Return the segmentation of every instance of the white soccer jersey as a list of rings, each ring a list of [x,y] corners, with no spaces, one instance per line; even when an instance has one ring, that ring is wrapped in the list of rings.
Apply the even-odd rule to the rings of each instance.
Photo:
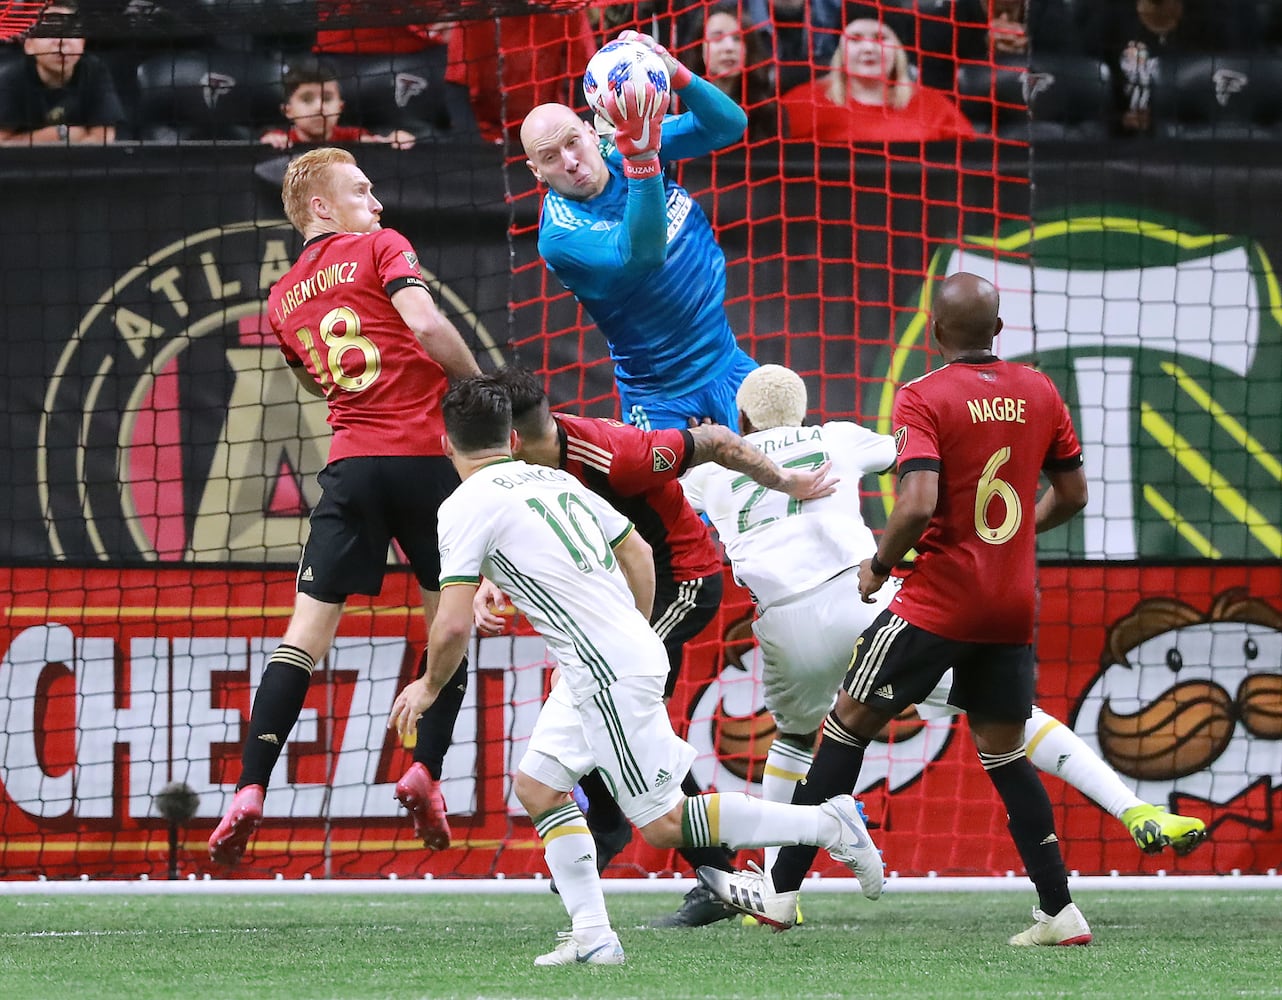
[[[565,471],[502,459],[475,472],[440,507],[438,517],[442,587],[461,583],[476,584],[482,575],[500,587],[553,649],[574,703],[579,704],[623,675],[666,676],[669,666],[663,644],[635,605],[633,596],[612,549],[633,528],[630,521]]]
[[[849,422],[837,421],[817,426],[776,428],[750,434],[745,438],[782,467],[812,469],[831,459],[833,474],[841,478],[834,495],[802,503],[781,492],[766,489],[748,477],[709,462],[694,468],[680,481],[693,508],[707,514],[720,536],[739,582],[751,590],[760,607],[806,591],[875,553],[875,540],[860,511],[859,481],[866,473],[884,471],[896,461],[894,439]]]

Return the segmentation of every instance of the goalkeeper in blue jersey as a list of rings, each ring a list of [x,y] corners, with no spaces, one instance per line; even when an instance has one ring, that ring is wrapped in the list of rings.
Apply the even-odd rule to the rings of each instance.
[[[613,138],[599,138],[594,128],[564,104],[542,104],[531,111],[522,124],[521,138],[530,169],[549,189],[542,208],[537,248],[547,265],[580,302],[606,338],[613,362],[624,419],[644,429],[685,428],[692,417],[737,426],[736,390],[756,364],[738,345],[725,313],[725,258],[704,212],[685,189],[664,176],[664,163],[706,154],[738,140],[746,129],[747,116],[735,102],[685,67],[649,36],[624,31],[619,37],[647,44],[663,59],[687,112],[666,116],[666,101],[647,87],[644,93],[628,82],[619,101],[607,96]]]

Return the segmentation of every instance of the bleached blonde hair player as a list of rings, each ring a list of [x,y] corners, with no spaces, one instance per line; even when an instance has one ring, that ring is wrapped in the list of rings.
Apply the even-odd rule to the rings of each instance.
[[[861,516],[860,479],[869,472],[883,472],[895,464],[895,439],[842,420],[806,427],[807,391],[802,377],[786,367],[767,363],[746,376],[737,393],[740,427],[745,439],[782,466],[796,468],[830,460],[837,485],[833,495],[804,503],[759,490],[717,465],[697,465],[681,481],[692,507],[708,516],[719,533],[737,580],[754,594],[758,613],[752,627],[762,652],[766,706],[775,718],[778,733],[768,752],[762,784],[765,799],[790,803],[796,786],[809,770],[818,729],[832,705],[857,639],[894,596],[896,586],[882,587],[870,605],[859,600],[857,567],[877,551],[874,537]],[[1203,839],[1203,821],[1171,814],[1138,798],[1108,765],[1064,724],[1035,706],[1025,728],[1026,753],[1035,766],[1068,782],[1124,823],[1141,849],[1152,854],[1168,846],[1185,854]],[[921,718],[934,719],[961,713],[947,702],[953,681],[951,670],[917,709]],[[771,870],[777,850],[767,849],[765,870]]]

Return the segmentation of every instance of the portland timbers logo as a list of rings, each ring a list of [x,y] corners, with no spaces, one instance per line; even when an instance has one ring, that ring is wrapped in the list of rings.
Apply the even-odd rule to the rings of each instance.
[[[1041,556],[1098,559],[1173,558],[1249,559],[1282,557],[1282,425],[1278,405],[1282,367],[1282,294],[1272,261],[1261,244],[1235,234],[1208,232],[1191,222],[1115,207],[1085,210],[1077,205],[1069,212],[1028,225],[1013,222],[997,237],[970,237],[935,254],[915,309],[902,324],[878,374],[887,379],[872,418],[888,434],[894,388],[939,364],[927,337],[934,279],[967,270],[992,280],[1001,292],[1004,327],[995,347],[1002,357],[1034,364],[1053,379],[1069,405],[1083,448],[1091,498],[1082,516],[1038,541]]]

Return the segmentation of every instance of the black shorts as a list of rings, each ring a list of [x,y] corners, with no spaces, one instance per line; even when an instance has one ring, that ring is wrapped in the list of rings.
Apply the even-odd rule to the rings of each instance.
[[[669,671],[665,687],[665,697],[672,696],[681,669],[685,644],[699,634],[715,617],[721,602],[724,585],[722,573],[718,571],[708,576],[678,583],[668,578],[656,579],[656,590],[651,625],[663,642],[669,658]]]
[[[299,564],[297,591],[328,603],[340,603],[350,594],[377,595],[381,590],[391,539],[395,539],[413,569],[421,587],[431,591],[439,590],[440,563],[437,533],[437,510],[460,482],[450,460],[443,456],[346,457],[329,465],[317,476],[323,494],[311,514],[309,535]]]
[[[857,640],[843,688],[855,700],[892,716],[923,699],[934,689],[950,666],[953,670],[953,682],[948,702],[975,718],[999,721],[1023,721],[1031,716],[1036,678],[1034,650],[1031,644],[976,643],[947,639],[913,625],[885,609]]]

